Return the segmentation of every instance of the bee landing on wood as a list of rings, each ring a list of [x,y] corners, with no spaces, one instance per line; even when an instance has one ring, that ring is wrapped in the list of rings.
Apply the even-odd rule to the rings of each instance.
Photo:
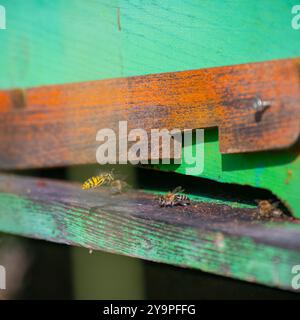
[[[85,181],[82,185],[82,189],[84,190],[91,189],[104,185],[110,184],[113,180],[114,182],[114,176],[112,171],[108,173],[99,174],[101,175],[94,176]]]
[[[180,187],[176,187],[173,191],[169,192],[165,195],[158,198],[159,205],[162,207],[168,207],[168,206],[172,207],[178,205],[184,206],[189,205],[190,205],[191,202],[189,198],[185,195],[181,195],[178,193],[182,193],[185,191]]]
[[[283,212],[278,208],[279,202],[275,202],[271,203],[270,201],[266,200],[260,200],[259,202],[258,200],[259,217],[264,218],[281,217],[283,214]]]

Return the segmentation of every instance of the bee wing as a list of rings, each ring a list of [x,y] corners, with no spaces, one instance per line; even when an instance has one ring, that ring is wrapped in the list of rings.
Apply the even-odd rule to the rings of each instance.
[[[272,202],[273,207],[277,208],[279,206],[280,202],[281,201],[274,201],[276,202]]]
[[[112,172],[107,170],[101,169],[100,168],[95,171],[95,175],[99,176],[109,173],[110,173]]]
[[[172,192],[173,194],[182,193],[184,192],[184,189],[180,186],[176,187]]]
[[[113,176],[114,178],[122,181],[126,181],[128,177],[129,176],[118,172],[116,173],[114,173]]]
[[[118,172],[120,171],[115,170],[115,168],[113,168],[109,171],[102,171],[98,174],[100,175],[101,174],[110,174],[113,178],[115,180],[119,180],[123,181],[127,179],[127,175],[123,175],[125,174]]]
[[[116,169],[112,168],[109,173],[110,173],[110,174],[115,180],[116,175],[115,170]]]
[[[133,187],[125,181],[122,180],[121,183],[122,181],[122,186],[127,189],[131,189]]]

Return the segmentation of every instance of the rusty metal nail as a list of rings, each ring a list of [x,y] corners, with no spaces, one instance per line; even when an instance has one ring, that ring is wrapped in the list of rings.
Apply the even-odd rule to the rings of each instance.
[[[261,112],[268,107],[272,106],[271,105],[271,101],[263,101],[261,98],[257,97],[256,96],[254,103],[253,102],[253,107],[259,112]]]

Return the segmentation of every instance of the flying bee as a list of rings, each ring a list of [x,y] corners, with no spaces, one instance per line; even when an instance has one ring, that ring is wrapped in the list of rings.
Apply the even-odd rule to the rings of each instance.
[[[126,181],[118,179],[116,179],[110,182],[110,184],[111,190],[113,194],[120,194],[124,192],[125,191],[130,188],[130,186]]]
[[[259,217],[266,218],[277,217],[281,217],[283,214],[283,212],[278,208],[279,202],[273,202],[273,203],[267,200],[260,200],[259,202],[258,200]]]
[[[82,184],[82,188],[83,190],[92,189],[103,185],[107,185],[111,183],[114,179],[113,171],[108,172],[110,173],[103,173],[99,175],[91,177]]]
[[[159,205],[162,207],[168,207],[168,206],[172,207],[178,205],[185,206],[190,204],[191,202],[189,198],[185,195],[181,195],[178,193],[183,193],[184,191],[180,186],[178,187],[176,187],[173,191],[169,192],[165,195],[158,198]]]

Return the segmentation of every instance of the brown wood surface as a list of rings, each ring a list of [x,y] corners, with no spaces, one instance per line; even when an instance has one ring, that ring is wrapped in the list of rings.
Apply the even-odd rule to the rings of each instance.
[[[238,208],[231,205],[194,201],[190,206],[184,207],[163,208],[159,207],[155,194],[134,190],[118,195],[113,195],[109,188],[102,187],[97,190],[83,191],[78,184],[38,178],[20,177],[0,174],[0,231],[51,241],[84,247],[88,249],[101,250],[197,269],[244,280],[292,290],[291,283],[292,277],[291,268],[299,263],[300,255],[300,226],[298,221],[288,217],[263,220],[257,220],[257,208]]]
[[[119,120],[128,120],[129,129],[136,128],[151,129],[172,128],[187,129],[219,127],[220,148],[222,153],[234,153],[284,148],[293,144],[299,138],[300,105],[299,59],[289,59],[224,67],[105,80],[26,89],[17,89],[0,92],[0,167],[5,169],[68,165],[72,164],[95,163],[96,148],[101,144],[95,140],[97,131],[103,128],[110,128],[117,131]],[[259,115],[253,106],[256,97],[271,102],[271,106]]]

